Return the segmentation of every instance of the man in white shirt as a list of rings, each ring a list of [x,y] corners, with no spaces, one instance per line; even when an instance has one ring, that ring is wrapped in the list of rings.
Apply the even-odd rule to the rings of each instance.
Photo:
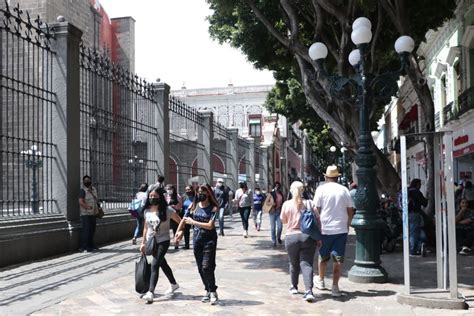
[[[321,289],[325,289],[324,278],[327,264],[332,256],[333,261],[333,275],[332,296],[337,297],[341,296],[338,285],[341,272],[342,264],[344,260],[345,248],[350,224],[352,220],[353,212],[352,200],[348,188],[337,183],[338,177],[342,174],[339,174],[337,166],[328,166],[325,176],[326,183],[317,188],[314,199],[314,205],[320,215],[322,238],[322,246],[319,250],[320,254],[319,273],[319,279],[315,283],[317,288]]]

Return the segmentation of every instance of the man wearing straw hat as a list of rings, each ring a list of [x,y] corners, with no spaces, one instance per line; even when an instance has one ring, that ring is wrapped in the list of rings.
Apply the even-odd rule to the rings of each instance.
[[[353,209],[352,200],[348,189],[344,186],[337,183],[338,177],[341,175],[338,170],[337,166],[333,165],[327,167],[325,177],[326,183],[317,188],[314,199],[314,205],[320,215],[322,238],[322,245],[319,251],[320,255],[319,270],[319,280],[315,280],[315,284],[318,289],[325,289],[324,277],[328,261],[333,258],[333,275],[332,296],[337,297],[341,296],[338,285],[343,261],[349,228],[353,214]]]

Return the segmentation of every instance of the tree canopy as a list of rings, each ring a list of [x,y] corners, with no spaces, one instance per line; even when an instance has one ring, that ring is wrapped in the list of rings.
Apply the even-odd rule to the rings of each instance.
[[[394,42],[401,35],[410,35],[418,45],[422,42],[427,31],[441,26],[443,22],[452,17],[457,3],[453,0],[313,0],[309,1],[297,0],[207,0],[213,12],[208,18],[210,24],[209,31],[212,37],[222,43],[226,42],[242,51],[256,68],[272,70],[278,83],[267,101],[269,109],[289,117],[291,122],[301,118],[305,127],[317,131],[327,125],[331,127],[330,137],[336,142],[344,142],[353,153],[357,149],[358,119],[357,108],[354,104],[334,97],[330,92],[329,82],[316,75],[317,65],[308,57],[308,46],[317,41],[324,42],[328,48],[329,54],[325,64],[328,71],[346,76],[355,73],[347,59],[349,52],[355,48],[350,39],[352,21],[361,15],[371,19],[373,36],[366,64],[374,75],[399,68],[399,57],[394,50]],[[433,103],[426,82],[419,80],[422,76],[415,53],[410,62],[409,76],[430,120]],[[383,112],[384,103],[375,104],[371,111],[372,128],[376,127],[375,123]],[[399,177],[382,154],[378,153],[378,168],[391,168],[391,178]],[[315,115],[309,115],[311,109]]]

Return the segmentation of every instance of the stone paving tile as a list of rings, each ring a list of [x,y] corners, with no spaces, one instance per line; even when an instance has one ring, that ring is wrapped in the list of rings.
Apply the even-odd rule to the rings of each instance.
[[[152,305],[145,304],[134,291],[134,262],[137,257],[136,248],[126,242],[105,247],[99,254],[74,254],[0,272],[0,302],[11,302],[5,315],[15,314],[11,306],[18,307],[16,294],[21,295],[23,288],[34,292],[34,301],[27,295],[22,300],[37,307],[29,309],[36,315],[141,315],[145,314],[162,315],[379,315],[387,316],[394,315],[474,315],[473,310],[459,311],[435,310],[414,307],[398,304],[395,295],[403,289],[403,259],[400,251],[382,256],[383,264],[391,276],[388,284],[357,284],[347,281],[347,271],[352,265],[354,254],[354,235],[350,238],[345,269],[340,282],[341,291],[347,295],[334,300],[328,291],[315,290],[317,301],[312,304],[302,301],[302,293],[292,296],[288,295],[289,281],[287,256],[282,246],[272,249],[267,226],[260,232],[251,230],[249,239],[242,238],[240,220],[234,217],[233,222],[227,221],[228,228],[225,237],[220,237],[218,243],[216,276],[220,301],[216,307],[199,302],[203,289],[194,261],[192,250],[170,250],[167,259],[181,288],[171,299],[162,295],[168,286],[168,282],[161,272],[157,288],[157,295]],[[429,285],[434,281],[422,275],[426,273],[433,274],[433,257],[413,261],[414,284]],[[461,273],[469,273],[460,277],[466,284],[459,290],[465,295],[474,299],[472,257],[460,259]],[[72,292],[59,294],[75,284],[83,284]],[[39,295],[42,290],[50,294]],[[300,288],[303,283],[300,276]],[[330,285],[330,278],[325,282]],[[15,286],[18,281],[22,286]],[[9,289],[5,294],[3,288]],[[28,309],[17,309],[24,312]],[[9,290],[16,290],[15,294]]]

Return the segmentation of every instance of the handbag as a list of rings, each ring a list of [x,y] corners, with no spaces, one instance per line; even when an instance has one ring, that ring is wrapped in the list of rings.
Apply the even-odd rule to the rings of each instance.
[[[97,204],[98,210],[96,214],[95,213],[95,217],[100,219],[104,217],[105,214],[104,213],[103,209],[100,204],[97,197],[92,191],[93,190],[89,190],[90,193],[93,197]]]
[[[153,237],[148,238],[145,244],[144,253],[146,255],[152,255],[155,253],[156,247],[156,241],[155,236],[151,236]]]
[[[105,214],[104,213],[103,209],[98,202],[98,212],[95,216],[100,219],[104,217]]]
[[[305,208],[302,212],[301,214],[300,221],[300,231],[305,234],[309,235],[313,240],[318,241],[316,240],[321,240],[322,238],[318,223],[318,220],[315,215],[314,212],[310,206],[308,208],[308,203],[305,203],[308,201],[304,201]]]
[[[146,293],[149,289],[150,278],[151,272],[151,266],[148,262],[146,256],[142,254],[139,259],[139,260],[135,262],[135,288],[136,292],[142,294]]]
[[[274,201],[272,196],[269,192],[266,198],[262,207],[262,210],[266,213],[270,213],[274,211]]]

